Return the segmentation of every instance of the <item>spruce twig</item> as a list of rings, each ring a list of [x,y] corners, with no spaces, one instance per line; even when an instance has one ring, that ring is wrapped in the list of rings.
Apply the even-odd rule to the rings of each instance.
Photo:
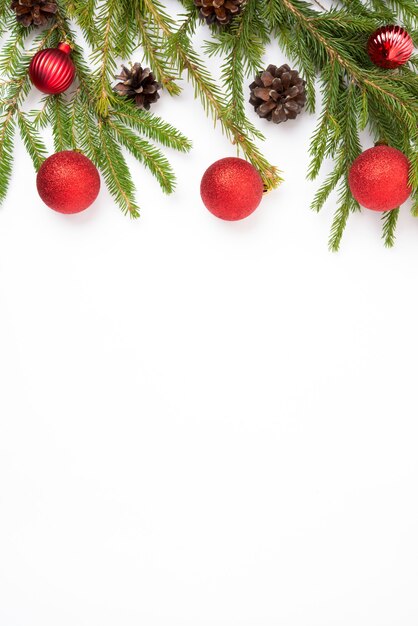
[[[166,50],[169,58],[173,60],[180,73],[185,72],[195,89],[195,96],[199,97],[206,112],[211,114],[215,122],[219,122],[223,130],[229,138],[245,156],[259,170],[267,189],[274,189],[281,181],[277,168],[269,164],[248,134],[247,129],[242,127],[230,116],[228,108],[223,102],[224,97],[218,85],[214,82],[204,64],[194,49],[191,42],[191,35],[194,31],[195,21],[191,15],[186,16],[184,23],[176,30],[173,21],[165,13],[160,2],[152,0],[141,0],[150,20],[157,23],[166,42]]]
[[[400,208],[385,212],[382,215],[382,238],[386,247],[390,248],[394,246],[395,240],[395,232],[398,219],[399,215],[399,209]]]
[[[312,208],[319,212],[335,189],[339,189],[339,197],[329,243],[332,250],[338,250],[350,212],[358,210],[359,206],[353,199],[348,188],[347,177],[350,166],[361,150],[359,132],[367,128],[375,140],[381,139],[404,152],[412,163],[410,180],[413,191],[413,213],[418,215],[418,78],[413,62],[396,72],[381,70],[372,65],[366,54],[366,42],[372,31],[387,20],[398,21],[402,16],[410,28],[416,29],[418,22],[418,7],[408,0],[398,0],[389,3],[375,2],[372,9],[360,0],[344,0],[344,8],[319,12],[309,3],[302,0],[265,0],[265,14],[279,41],[308,77],[312,75],[312,65],[319,77],[322,91],[322,111],[310,147],[311,160],[309,174],[312,179],[318,176],[325,159],[333,159],[334,167],[314,197]],[[384,237],[386,245],[393,245],[397,214],[396,210],[392,215],[384,216]],[[309,50],[309,60],[305,57]]]

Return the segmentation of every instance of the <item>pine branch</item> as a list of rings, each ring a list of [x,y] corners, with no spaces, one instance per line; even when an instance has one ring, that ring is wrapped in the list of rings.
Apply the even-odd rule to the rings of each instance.
[[[342,236],[346,227],[349,215],[352,210],[353,200],[351,193],[346,182],[344,180],[339,196],[338,206],[335,212],[331,228],[331,231],[329,239],[329,249],[334,252],[339,251]]]
[[[35,170],[38,171],[44,161],[47,157],[47,149],[39,133],[31,122],[23,112],[19,111],[18,114],[18,123],[22,139],[33,162]]]
[[[142,0],[144,8],[150,19],[158,25],[165,38],[167,54],[174,62],[181,73],[185,72],[195,89],[195,96],[199,98],[206,112],[211,114],[215,122],[219,122],[223,130],[228,137],[254,166],[259,170],[267,189],[273,189],[279,184],[281,180],[276,168],[268,163],[250,137],[246,134],[246,130],[238,125],[230,116],[227,108],[223,103],[223,96],[219,87],[213,80],[199,56],[193,48],[190,38],[190,21],[190,17],[186,17],[185,23],[187,27],[181,27],[176,30],[172,20],[167,15],[159,2],[150,0]]]
[[[2,97],[0,104],[0,199],[4,199],[11,175],[14,134],[17,122],[22,140],[37,170],[48,154],[42,139],[43,130],[51,126],[56,151],[78,149],[91,159],[101,171],[111,193],[124,212],[136,218],[140,213],[135,197],[135,186],[121,148],[129,150],[137,159],[151,170],[165,192],[170,193],[174,188],[174,175],[164,154],[148,141],[156,141],[168,147],[185,152],[191,148],[189,140],[172,126],[151,113],[140,111],[129,102],[116,95],[112,88],[116,59],[119,55],[129,55],[138,41],[138,34],[134,35],[135,22],[130,18],[131,26],[126,27],[127,16],[131,14],[132,4],[126,0],[109,0],[99,5],[95,0],[58,0],[59,9],[54,23],[36,36],[30,53],[25,48],[34,28],[25,29],[15,22],[8,6],[7,10],[0,0],[0,17],[9,27],[10,35],[0,59],[6,78],[0,86]],[[76,68],[78,86],[63,96],[42,97],[40,109],[25,113],[21,109],[31,86],[28,77],[28,65],[34,53],[45,47],[56,47],[60,40],[68,41],[73,48],[72,55]],[[90,68],[79,45],[69,18],[76,19],[87,40],[93,47],[92,60],[94,67]],[[172,93],[178,93],[178,87],[173,83]]]
[[[366,54],[366,44],[371,32],[382,23],[383,17],[405,15],[417,26],[417,9],[407,0],[397,0],[388,6],[377,0],[372,9],[358,0],[344,0],[345,8],[319,12],[304,0],[265,0],[264,13],[278,39],[307,75],[312,75],[312,64],[320,76],[322,95],[322,111],[310,147],[311,160],[308,176],[313,179],[317,177],[325,158],[334,160],[334,168],[314,197],[312,208],[319,211],[339,184],[339,200],[330,236],[330,248],[337,251],[350,212],[359,209],[358,204],[352,199],[347,182],[348,171],[353,161],[360,152],[359,132],[367,128],[376,140],[383,141],[398,148],[408,156],[412,164],[410,177],[414,199],[413,212],[418,212],[418,166],[417,161],[418,137],[418,77],[412,63],[395,73],[381,70],[372,65]],[[394,240],[395,212],[387,224],[385,240],[388,244]],[[302,45],[309,52],[309,61],[302,51]]]
[[[11,110],[5,115],[0,117],[0,199],[1,203],[5,199],[10,181],[12,171],[15,128],[16,128],[13,110]]]
[[[139,208],[135,200],[135,187],[128,167],[119,145],[107,124],[102,120],[99,122],[98,131],[100,142],[100,150],[101,152],[99,162],[109,190],[125,214],[129,214],[133,218],[139,218]]]
[[[120,123],[109,121],[109,126],[114,130],[115,134],[123,146],[140,162],[144,163],[147,168],[151,171],[158,180],[162,189],[166,193],[173,193],[175,185],[175,179],[173,171],[168,161],[158,149],[147,141],[137,136],[128,128]]]
[[[222,67],[221,79],[226,92],[227,102],[226,106],[229,115],[235,124],[243,127],[250,136],[255,136],[261,139],[265,139],[248,120],[245,113],[244,81],[262,69],[264,50],[269,38],[264,21],[259,13],[260,3],[256,0],[247,0],[241,13],[234,21],[230,28],[214,35],[215,39],[206,43],[205,49],[209,56],[217,55],[225,58]]]
[[[99,33],[96,25],[95,18],[96,14],[97,0],[67,0],[66,7],[69,19],[76,19],[82,31],[85,38],[90,45],[90,46],[94,46],[97,42],[99,38]],[[61,14],[64,7],[61,6]]]
[[[143,48],[146,61],[152,67],[157,79],[168,92],[171,95],[179,95],[181,88],[176,82],[179,78],[174,66],[168,62],[164,50],[164,40],[160,30],[158,24],[154,24],[150,21],[145,19],[138,6],[136,6],[134,16],[139,30],[140,42]]]
[[[111,113],[111,117],[117,119],[122,122],[130,128],[138,132],[146,137],[163,145],[177,150],[183,152],[188,152],[191,148],[191,143],[182,133],[166,122],[157,116],[144,110],[139,109],[128,101],[121,101],[115,109]]]
[[[93,62],[99,62],[99,69],[97,73],[97,90],[96,107],[99,114],[104,117],[108,115],[113,97],[111,87],[111,83],[116,72],[116,62],[117,54],[119,50],[118,41],[120,33],[119,26],[122,22],[121,7],[122,6],[120,0],[108,0],[101,5],[98,12],[97,27],[98,36],[97,45],[93,53],[92,58]]]
[[[28,67],[29,59],[17,45],[9,48],[13,55],[11,59],[15,73],[13,79],[7,82],[5,94],[0,104],[0,203],[5,200],[13,169],[13,155],[15,131],[17,121],[24,142],[36,168],[42,159],[43,149],[35,131],[30,136],[25,127],[25,122],[20,107],[30,89],[30,84],[28,78]],[[55,25],[36,38],[34,52],[42,49],[49,40],[55,30]],[[11,39],[15,42],[19,39],[21,47],[24,43],[12,32]]]
[[[386,247],[389,248],[393,247],[395,240],[395,232],[398,219],[399,215],[399,209],[400,208],[385,212],[382,215],[382,238]]]
[[[48,108],[49,117],[53,130],[54,146],[56,152],[67,150],[77,149],[77,147],[73,133],[73,118],[71,114],[71,110],[73,107],[73,101],[67,103],[61,95],[49,97]]]

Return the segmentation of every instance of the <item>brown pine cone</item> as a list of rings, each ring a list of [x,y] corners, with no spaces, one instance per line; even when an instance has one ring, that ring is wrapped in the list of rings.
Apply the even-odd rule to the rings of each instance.
[[[57,5],[55,0],[12,0],[11,9],[16,12],[17,19],[23,26],[27,27],[33,24],[37,26],[43,26],[54,16],[57,11]]]
[[[200,17],[205,20],[210,25],[215,24],[223,26],[228,25],[234,17],[239,14],[245,1],[246,0],[194,0],[195,5],[199,8]]]
[[[250,101],[260,118],[264,118],[275,123],[285,122],[289,119],[295,119],[302,109],[306,102],[306,82],[301,78],[296,70],[292,70],[289,66],[285,64],[278,68],[273,65],[269,65],[265,71],[259,73],[250,87],[251,93]]]
[[[162,88],[161,84],[156,81],[154,76],[149,68],[143,68],[139,63],[135,63],[130,69],[123,65],[121,74],[115,77],[121,81],[114,87],[114,91],[124,97],[134,100],[136,104],[139,108],[149,110],[151,105],[157,101],[160,97],[158,91]]]

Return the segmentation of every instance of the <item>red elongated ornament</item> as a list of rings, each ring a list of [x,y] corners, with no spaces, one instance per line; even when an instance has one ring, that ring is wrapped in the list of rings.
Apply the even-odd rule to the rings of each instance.
[[[71,47],[66,43],[60,43],[57,49],[51,48],[42,50],[35,55],[32,60],[29,69],[30,78],[35,87],[45,94],[59,94],[64,92],[70,87],[74,80],[75,76],[75,67],[73,62],[70,57]]]
[[[373,63],[378,66],[387,69],[394,69],[407,63],[411,56],[414,48],[412,39],[406,30],[399,26],[395,25],[387,25],[378,29],[370,36],[367,46],[367,51],[370,58]]]

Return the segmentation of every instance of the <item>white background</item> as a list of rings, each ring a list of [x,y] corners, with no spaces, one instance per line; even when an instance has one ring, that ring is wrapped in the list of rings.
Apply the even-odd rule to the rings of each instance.
[[[368,211],[351,218],[339,255],[328,253],[327,240],[334,202],[317,217],[308,208],[317,184],[306,182],[307,150],[316,119],[306,114],[278,128],[249,115],[268,136],[264,153],[283,170],[286,181],[246,222],[228,224],[213,217],[201,204],[198,184],[207,165],[235,152],[194,101],[190,85],[178,100],[165,95],[153,109],[193,138],[194,148],[190,155],[169,154],[179,179],[176,195],[165,198],[150,175],[132,162],[143,217],[135,223],[122,216],[104,189],[94,207],[79,216],[62,216],[45,207],[37,196],[33,168],[23,148],[17,145],[13,183],[0,215],[0,626],[386,626],[416,626],[418,620],[417,383],[417,301],[418,225],[403,206],[396,249],[389,251],[381,245],[379,216]],[[272,48],[265,63],[286,60]]]

